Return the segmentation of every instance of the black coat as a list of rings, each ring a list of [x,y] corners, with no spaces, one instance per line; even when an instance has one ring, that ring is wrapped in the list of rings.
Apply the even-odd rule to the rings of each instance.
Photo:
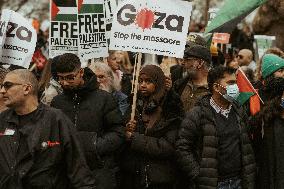
[[[68,189],[72,188],[81,189],[90,189],[94,187],[94,180],[82,154],[78,139],[73,125],[69,119],[60,111],[41,104],[28,122],[23,125],[19,125],[18,117],[15,112],[9,109],[1,113],[0,118],[0,189]],[[8,135],[7,128],[15,132]]]
[[[179,133],[179,138],[177,141],[177,155],[179,164],[181,168],[187,176],[188,180],[194,181],[197,188],[202,189],[215,189],[218,181],[218,163],[217,157],[218,143],[218,139],[216,131],[216,122],[215,118],[216,114],[209,103],[210,96],[208,95],[202,98],[191,111],[187,113],[186,117],[183,121]],[[240,142],[241,140],[242,171],[241,175],[242,177],[242,189],[254,189],[255,179],[255,163],[254,154],[246,130],[242,115],[237,107],[233,106],[234,111],[237,111],[241,135]],[[188,188],[195,188],[192,186],[188,186]]]
[[[250,122],[252,126],[253,142],[256,155],[256,160],[258,169],[257,174],[257,189],[280,189],[284,188],[284,125],[284,121],[280,114],[283,109],[279,106],[280,97],[273,103],[267,102],[265,107],[261,111],[260,113],[251,118]]]
[[[122,178],[122,189],[134,189],[146,188],[146,186],[157,188],[173,188],[177,186],[178,172],[175,160],[175,141],[177,136],[177,132],[181,122],[183,114],[182,104],[178,95],[171,91],[166,96],[162,108],[161,118],[160,121],[156,122],[152,128],[146,130],[141,117],[143,106],[140,99],[138,102],[137,113],[138,117],[136,118],[138,122],[136,130],[134,133],[132,141],[128,143],[122,154],[121,162]]]
[[[98,188],[109,189],[116,187],[116,173],[118,169],[117,164],[114,159],[116,153],[123,143],[124,136],[122,124],[122,117],[117,104],[110,93],[97,89],[98,83],[97,85],[96,77],[92,71],[86,68],[84,72],[84,78],[85,82],[84,86],[76,90],[71,91],[64,91],[63,94],[56,96],[52,101],[51,106],[61,109],[74,123],[78,133],[85,155],[88,164],[90,168],[96,176],[97,180]]]

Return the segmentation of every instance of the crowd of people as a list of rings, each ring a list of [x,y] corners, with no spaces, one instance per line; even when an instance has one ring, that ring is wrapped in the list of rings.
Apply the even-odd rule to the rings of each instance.
[[[276,48],[268,49],[260,61],[255,62],[252,50],[243,48],[227,57],[223,56],[221,50],[214,46],[210,47],[202,37],[196,34],[190,34],[185,46],[184,57],[180,59],[159,56],[143,57],[143,65],[139,73],[135,118],[131,119],[134,83],[135,53],[120,51],[109,51],[109,58],[92,60],[84,69],[78,55],[67,53],[49,59],[42,70],[37,69],[33,71],[12,66],[7,69],[0,67],[0,111],[0,189],[67,189],[71,188],[90,189],[252,189],[284,189],[284,183],[284,52]],[[241,106],[237,100],[240,93],[237,83],[237,69],[242,69],[264,102],[258,114],[250,114],[248,104]],[[38,49],[42,48],[47,49],[43,38],[39,38]]]

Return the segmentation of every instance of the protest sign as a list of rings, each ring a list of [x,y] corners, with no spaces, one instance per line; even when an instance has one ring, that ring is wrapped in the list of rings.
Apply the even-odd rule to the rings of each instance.
[[[213,37],[212,42],[220,44],[228,44],[230,39],[230,34],[226,33],[214,33]]]
[[[36,45],[37,35],[35,30],[28,20],[21,15],[11,10],[3,9],[0,24],[0,43],[1,53],[0,62],[4,64],[11,64],[21,66],[27,68],[29,67]]]
[[[77,4],[76,0],[60,1],[62,0],[50,0],[50,32],[49,43],[50,47],[49,52],[49,57],[52,58],[59,55],[66,53],[71,53],[78,54],[78,34],[77,15],[78,11]]]
[[[273,47],[273,43],[276,39],[276,37],[275,36],[259,35],[254,35],[254,39],[256,40],[257,50],[258,56],[256,56],[258,59],[263,56],[266,50],[272,47]]]
[[[12,11],[10,11],[6,9],[5,8],[2,12],[0,23],[0,46],[2,47],[5,41],[6,35],[3,34],[5,34],[7,29],[8,23],[10,19]],[[2,50],[0,50],[0,58],[2,55]]]
[[[117,7],[117,5],[116,1],[112,0],[105,0],[105,7],[106,23],[106,36],[108,40],[110,38],[110,34],[112,25],[113,17]]]
[[[192,3],[183,1],[171,0],[144,0],[140,1],[132,0],[124,0],[119,4],[115,15],[114,16],[110,41],[110,49],[114,50],[118,50],[138,52],[163,55],[180,58],[184,57],[183,56],[191,13],[192,7]]]
[[[97,1],[89,0],[83,0],[78,4],[79,12],[78,16],[79,36],[79,52],[80,58],[86,60],[94,58],[103,57],[108,57],[108,46],[106,36],[106,26],[105,19],[104,4],[104,0],[95,0]]]

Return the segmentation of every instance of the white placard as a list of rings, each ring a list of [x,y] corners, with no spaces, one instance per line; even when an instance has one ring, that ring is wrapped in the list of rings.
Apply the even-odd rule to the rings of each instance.
[[[85,60],[102,57],[108,57],[108,46],[106,34],[106,24],[105,9],[105,5],[103,0],[91,1],[93,0],[83,0],[80,6],[78,14],[79,39],[79,55],[81,59]]]
[[[276,39],[276,37],[275,36],[259,35],[254,35],[254,38],[257,44],[258,58],[261,58],[269,48],[273,47],[273,43]]]
[[[27,19],[26,19],[21,15],[11,10],[4,9],[2,12],[0,24],[0,48],[1,54],[0,62],[5,64],[9,64],[21,66],[25,68],[28,68],[30,64],[36,45],[37,39],[37,34],[35,30]]]
[[[76,0],[64,1],[60,1],[50,0],[50,19],[49,42],[49,58],[53,58],[58,55],[60,55],[65,53],[69,53],[78,54],[78,28],[77,21],[78,9]]]
[[[113,18],[117,8],[117,2],[114,0],[105,0],[105,7],[106,23],[106,31],[107,29],[106,35],[107,39],[109,39],[111,34],[111,30]]]
[[[135,0],[125,0],[119,4],[115,15],[114,16],[110,41],[110,49],[114,50],[118,50],[138,52],[162,55],[180,58],[183,57],[192,8],[192,3],[178,0],[143,0],[139,1]]]

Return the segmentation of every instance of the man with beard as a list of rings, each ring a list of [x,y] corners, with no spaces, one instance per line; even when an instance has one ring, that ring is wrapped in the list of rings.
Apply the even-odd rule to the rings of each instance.
[[[99,89],[96,76],[89,68],[82,69],[79,57],[71,53],[67,53],[54,58],[58,79],[63,89],[63,93],[55,97],[51,103],[52,106],[62,110],[73,122],[78,132],[79,137],[88,165],[95,175],[98,189],[111,189],[116,188],[118,167],[115,159],[115,155],[120,148],[124,138],[124,134],[122,126],[122,117],[117,105],[111,94],[105,91]]]
[[[185,50],[183,59],[179,59],[179,62],[183,67],[186,71],[186,77],[176,81],[174,84],[174,88],[181,96],[182,101],[184,106],[184,110],[187,111],[191,109],[195,103],[198,97],[208,94],[209,90],[208,91],[207,77],[211,62],[211,57],[210,50],[204,46],[198,45],[194,45],[186,48]]]
[[[273,96],[282,92],[283,91],[284,83],[284,59],[276,55],[272,54],[265,54],[262,60],[262,68],[261,70],[264,84],[262,88],[260,90],[260,94],[262,98],[265,102],[269,100]]]
[[[200,45],[204,47],[207,47],[207,43],[205,39],[199,35],[197,34],[189,34],[187,38],[186,44],[185,47],[187,49],[191,47],[196,45]],[[178,80],[183,80],[186,76],[184,73],[184,67],[180,64],[179,64],[172,66],[170,69],[171,74],[171,78],[173,83],[177,81]]]
[[[124,115],[129,106],[128,102],[127,95],[121,92],[121,86],[119,81],[115,79],[115,77],[110,67],[106,64],[102,62],[93,62],[89,67],[96,75],[98,83],[99,83],[99,88],[102,90],[104,90],[112,94],[115,99],[117,100],[119,106],[120,112],[121,110],[122,115]]]

